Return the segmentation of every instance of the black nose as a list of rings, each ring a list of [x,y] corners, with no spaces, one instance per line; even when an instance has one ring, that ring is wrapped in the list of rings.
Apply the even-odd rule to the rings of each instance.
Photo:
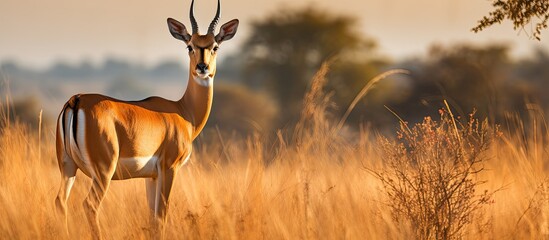
[[[205,72],[207,69],[207,65],[204,63],[199,63],[196,68],[201,72]]]

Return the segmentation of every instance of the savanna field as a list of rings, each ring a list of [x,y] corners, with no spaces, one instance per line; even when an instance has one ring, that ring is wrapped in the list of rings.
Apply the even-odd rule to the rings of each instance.
[[[549,135],[543,113],[535,105],[528,107],[529,115],[520,117],[510,114],[506,123],[492,123],[475,115],[456,116],[449,105],[443,103],[438,116],[431,116],[417,124],[408,124],[395,113],[395,120],[402,126],[387,137],[370,127],[347,126],[339,124],[341,118],[330,114],[330,95],[323,92],[327,68],[322,68],[315,77],[305,99],[300,121],[294,126],[274,132],[272,136],[254,135],[244,138],[215,131],[204,132],[194,151],[190,162],[179,171],[170,201],[166,231],[167,239],[508,239],[549,239]],[[8,120],[9,104],[3,99],[0,127],[0,239],[61,239],[65,237],[62,221],[56,217],[54,201],[61,179],[55,155],[55,125],[28,125]],[[150,230],[144,179],[113,181],[101,207],[100,221],[105,239],[148,239]],[[92,181],[79,171],[68,203],[70,238],[86,239],[90,232],[82,206]]]

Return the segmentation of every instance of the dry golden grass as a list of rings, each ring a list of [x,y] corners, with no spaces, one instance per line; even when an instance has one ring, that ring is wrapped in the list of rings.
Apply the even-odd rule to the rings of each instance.
[[[349,136],[332,131],[337,125],[326,112],[328,101],[319,92],[308,96],[302,120],[293,134],[289,131],[279,131],[279,141],[271,145],[257,135],[246,139],[231,139],[222,137],[204,143],[195,151],[189,164],[183,167],[176,180],[168,212],[167,239],[411,239],[415,231],[404,221],[395,222],[390,208],[391,202],[384,191],[381,182],[365,169],[384,170],[383,154],[375,137],[368,130],[361,130]],[[477,179],[488,182],[480,185],[477,192],[499,190],[485,209],[484,219],[474,219],[465,228],[464,239],[549,239],[549,150],[547,129],[543,125],[539,113],[535,113],[528,121],[517,118],[515,125],[525,125],[524,130],[512,131],[503,129],[503,136],[492,142],[486,153],[485,171]],[[64,239],[63,223],[56,218],[54,202],[60,181],[54,150],[54,128],[45,127],[40,141],[38,131],[13,122],[9,127],[5,123],[0,130],[0,239]],[[113,181],[101,209],[100,220],[105,239],[146,239],[149,231],[144,179]],[[71,238],[88,238],[90,231],[81,205],[91,185],[91,179],[78,172],[76,183],[68,203]],[[489,225],[481,224],[488,219]],[[321,92],[317,86],[312,90]]]

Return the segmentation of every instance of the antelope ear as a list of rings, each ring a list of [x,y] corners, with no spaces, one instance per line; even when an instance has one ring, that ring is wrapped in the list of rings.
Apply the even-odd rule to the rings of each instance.
[[[176,20],[168,17],[167,21],[170,33],[175,38],[183,41],[187,43],[187,45],[191,38],[191,36],[186,29],[186,28],[183,24]]]
[[[226,23],[221,26],[220,31],[215,37],[216,40],[218,44],[219,44],[224,41],[229,40],[235,36],[238,27],[239,21],[238,19],[234,19]]]

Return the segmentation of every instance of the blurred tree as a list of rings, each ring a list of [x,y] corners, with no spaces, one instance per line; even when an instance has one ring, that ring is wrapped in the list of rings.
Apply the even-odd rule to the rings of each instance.
[[[179,61],[173,60],[165,60],[160,63],[148,71],[148,75],[153,78],[181,78],[181,76],[185,76],[186,72],[186,71]]]
[[[337,116],[342,116],[353,100],[359,93],[366,84],[390,65],[388,61],[381,60],[353,61],[339,61],[334,63],[328,75],[327,91],[334,94],[332,99],[336,104],[336,111],[339,112]],[[385,126],[389,120],[394,120],[394,116],[384,108],[384,106],[403,101],[409,95],[405,89],[407,83],[399,81],[398,76],[392,76],[377,83],[359,102],[353,109],[346,122],[353,126],[367,122],[378,129]]]
[[[359,59],[364,60],[373,50],[375,45],[373,41],[364,37],[356,28],[356,19],[350,17],[332,15],[312,8],[296,10],[284,9],[253,23],[251,34],[243,46],[244,55],[246,60],[244,72],[244,78],[247,84],[257,89],[264,89],[271,93],[277,99],[279,104],[284,110],[284,115],[281,119],[283,123],[296,118],[300,111],[302,100],[311,78],[323,61],[331,57],[338,56],[338,65],[346,66],[350,59]],[[355,88],[355,84],[346,84],[351,88]],[[364,81],[361,74],[359,81]],[[358,80],[356,78],[344,80]],[[346,70],[342,66],[340,70]],[[353,66],[359,68],[364,66]]]
[[[221,84],[216,86],[215,91],[215,100],[213,101],[212,112],[208,121],[208,126],[216,126],[225,131],[234,131],[243,134],[255,132],[261,132],[271,130],[276,119],[279,113],[276,103],[266,95],[259,92],[255,92],[241,85],[229,84]]]
[[[86,79],[92,77],[96,73],[97,69],[95,68],[90,60],[85,59],[78,64],[70,64],[66,62],[57,62],[45,73],[54,78],[69,79],[73,80]]]
[[[479,22],[477,26],[472,29],[475,32],[480,31],[496,23],[501,23],[504,19],[508,19],[512,21],[515,29],[523,28],[527,25],[532,23],[532,18],[536,18],[539,20],[535,24],[535,29],[532,30],[532,37],[540,41],[541,31],[542,29],[547,28],[547,24],[549,20],[549,0],[492,0],[492,5],[496,9],[489,13],[489,16],[484,16]]]
[[[133,77],[125,75],[126,76],[120,76],[113,79],[110,83],[106,90],[108,95],[120,99],[126,99],[139,100],[148,97],[148,92],[146,88],[138,83]]]
[[[546,92],[549,87],[549,51],[538,49],[533,57],[533,58],[520,61],[515,67],[515,75],[516,81],[513,83],[520,86],[521,95],[527,98],[527,101],[538,102],[545,110],[549,109],[549,96]]]
[[[9,74],[16,74],[22,71],[20,67],[16,61],[12,60],[4,60],[4,61],[0,63],[0,72],[5,72]]]
[[[8,112],[4,113],[4,112],[0,113],[0,129],[5,127],[6,121],[8,121],[12,123],[17,122],[25,124],[34,129],[38,128],[39,120],[39,115],[41,110],[40,103],[37,98],[31,96],[26,97],[19,97],[10,103],[10,109],[9,116],[4,116]],[[7,111],[2,104],[7,104],[0,102],[1,111]],[[7,117],[10,119],[5,119]]]
[[[433,114],[441,107],[442,100],[447,100],[461,116],[465,116],[474,109],[478,110],[479,116],[489,116],[491,120],[496,120],[508,105],[507,84],[511,70],[512,63],[509,56],[509,47],[505,45],[491,45],[482,47],[467,45],[456,45],[458,46],[445,47],[435,46],[431,48],[428,58],[424,61],[413,61],[403,66],[412,70],[413,88],[411,95],[406,101],[395,106],[397,113],[403,114],[404,119],[412,119],[419,121],[427,113]]]

